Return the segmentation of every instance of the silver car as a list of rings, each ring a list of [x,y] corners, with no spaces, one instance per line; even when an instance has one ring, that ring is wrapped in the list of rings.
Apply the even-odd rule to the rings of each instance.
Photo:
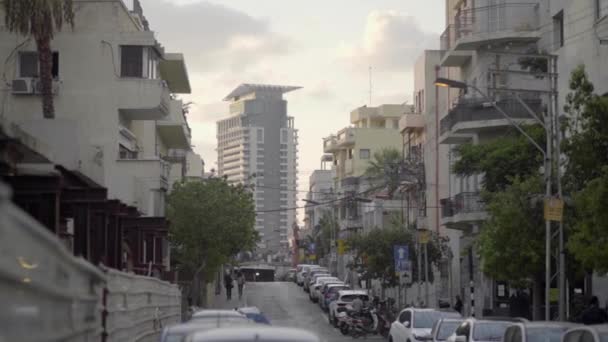
[[[321,342],[318,336],[310,332],[303,330],[291,328],[284,328],[264,326],[258,325],[259,326],[233,328],[227,329],[216,329],[204,332],[196,333],[187,338],[186,342],[283,342],[287,341],[292,342]]]
[[[530,322],[516,323],[505,331],[503,339],[504,342],[560,342],[564,332],[571,328],[578,326],[577,324],[566,322],[561,322],[545,321],[543,322]]]
[[[174,325],[164,328],[161,334],[160,342],[181,342],[185,341],[186,337],[194,333],[225,327],[231,327],[256,324],[245,317],[225,317],[225,318],[214,320],[212,319],[196,321],[190,321],[186,323]]]
[[[451,318],[442,318],[435,322],[432,329],[431,333],[426,340],[436,342],[441,342],[446,341],[449,336],[453,334],[456,329],[465,319]]]
[[[562,336],[561,342],[608,342],[608,324],[604,324],[600,325],[593,325],[576,327],[569,330]]]
[[[236,317],[237,318],[241,318],[246,317],[241,313],[237,311],[233,310],[224,309],[224,310],[207,309],[201,310],[195,312],[191,317],[191,321],[197,321],[209,319],[216,320],[220,319]]]

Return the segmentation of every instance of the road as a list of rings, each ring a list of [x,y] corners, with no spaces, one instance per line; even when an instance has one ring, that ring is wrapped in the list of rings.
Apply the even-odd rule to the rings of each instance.
[[[275,282],[271,283],[246,283],[243,299],[240,301],[233,297],[232,301],[228,302],[224,299],[219,303],[215,304],[216,308],[234,308],[238,306],[254,306],[259,307],[275,326],[295,327],[315,332],[323,341],[334,342],[352,341],[352,337],[344,336],[336,329],[329,325],[327,316],[316,303],[312,303],[308,298],[308,294],[295,284],[290,282]],[[383,341],[379,336],[368,337],[368,340]]]

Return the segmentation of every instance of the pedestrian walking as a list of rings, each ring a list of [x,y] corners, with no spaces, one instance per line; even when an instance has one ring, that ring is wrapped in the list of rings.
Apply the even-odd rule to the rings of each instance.
[[[233,286],[233,279],[231,274],[230,271],[227,271],[224,277],[224,285],[226,289],[226,292],[227,300],[231,300],[231,293]]]
[[[599,301],[597,296],[593,296],[589,303],[589,307],[582,312],[581,318],[581,322],[586,325],[601,324],[608,322],[608,315],[605,310],[601,309],[599,306]]]
[[[456,299],[454,306],[454,309],[458,312],[462,314],[463,304],[463,303],[459,295],[458,296],[457,294]]]
[[[241,300],[242,299],[243,291],[244,286],[246,281],[243,272],[239,270],[238,272],[237,270],[237,281],[239,300]]]

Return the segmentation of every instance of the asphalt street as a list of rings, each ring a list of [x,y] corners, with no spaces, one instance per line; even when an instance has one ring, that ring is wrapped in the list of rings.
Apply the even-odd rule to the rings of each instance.
[[[278,326],[299,328],[315,332],[323,341],[332,342],[352,341],[352,337],[344,336],[336,329],[329,325],[327,315],[317,304],[310,301],[307,294],[295,284],[290,282],[274,282],[270,283],[246,283],[243,297],[239,302],[238,297],[233,294],[232,301],[226,301],[225,296],[216,300],[215,308],[232,308],[246,306],[257,306],[268,317],[272,324]],[[369,336],[368,340],[383,341],[380,336]]]

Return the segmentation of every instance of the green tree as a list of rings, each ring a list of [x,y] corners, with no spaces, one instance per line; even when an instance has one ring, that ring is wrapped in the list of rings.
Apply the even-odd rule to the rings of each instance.
[[[564,181],[564,188],[574,199],[574,212],[568,215],[569,222],[568,239],[567,247],[576,259],[582,263],[585,269],[603,273],[608,272],[608,260],[605,247],[608,240],[608,217],[605,213],[605,209],[608,205],[608,199],[606,191],[608,163],[608,97],[595,94],[593,85],[588,79],[584,66],[579,66],[572,73],[569,85],[571,92],[567,95],[564,110],[568,115],[564,127],[567,139],[563,140],[562,149],[566,157]]]
[[[200,283],[206,284],[217,271],[219,266],[241,251],[249,251],[253,249],[258,239],[258,235],[254,228],[255,216],[255,210],[252,196],[248,188],[241,185],[231,186],[222,178],[212,178],[202,182],[183,182],[177,183],[168,198],[167,215],[171,223],[169,236],[175,258],[179,265],[193,274],[193,300],[198,303]]]
[[[512,286],[526,288],[535,280],[542,280],[544,265],[544,254],[545,228],[543,222],[542,200],[539,196],[543,191],[543,180],[538,176],[530,176],[524,179],[517,177],[502,191],[487,195],[490,199],[487,206],[489,217],[484,223],[477,242],[480,255],[483,261],[483,272],[497,280],[509,281]]]
[[[42,104],[43,114],[45,118],[54,118],[54,104],[52,90],[52,52],[50,44],[53,38],[55,33],[61,30],[64,22],[73,27],[74,23],[73,0],[4,0],[5,24],[8,31],[32,37],[36,43],[38,53],[41,88],[42,88]]]
[[[394,193],[398,188],[400,183],[399,174],[399,170],[403,160],[401,152],[394,148],[386,148],[379,151],[375,152],[373,158],[369,161],[368,166],[365,171],[365,176],[369,177],[372,186],[386,186],[390,197],[392,197]]]
[[[393,250],[395,245],[407,245],[409,249],[409,257],[412,263],[412,281],[418,281],[418,272],[416,244],[415,238],[413,230],[405,230],[397,225],[394,225],[389,228],[382,229],[377,227],[365,234],[356,235],[350,238],[347,242],[349,248],[355,252],[355,258],[359,266],[365,271],[364,280],[369,279],[381,279],[384,288],[397,286],[399,282],[395,272]],[[442,252],[445,248],[445,241],[436,234],[432,234],[432,238],[427,247],[428,252],[429,270],[429,280],[433,282],[433,272],[431,271],[433,266],[437,267],[442,257]],[[424,268],[422,272],[424,280]]]

